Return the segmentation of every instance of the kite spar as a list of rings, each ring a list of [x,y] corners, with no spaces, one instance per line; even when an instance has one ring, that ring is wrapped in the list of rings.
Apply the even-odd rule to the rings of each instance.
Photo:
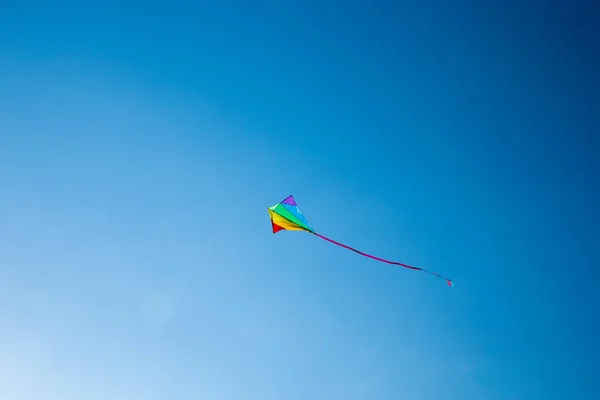
[[[434,272],[432,272],[416,267],[402,263],[386,260],[363,252],[333,240],[315,232],[302,213],[292,195],[290,195],[281,202],[269,207],[268,210],[272,225],[273,233],[276,233],[282,230],[303,231],[311,233],[320,238],[369,258],[382,262],[424,272],[445,280],[449,286],[453,286],[452,281]]]

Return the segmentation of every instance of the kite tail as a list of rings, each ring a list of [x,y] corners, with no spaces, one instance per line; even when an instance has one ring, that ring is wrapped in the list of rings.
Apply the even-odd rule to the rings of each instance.
[[[454,286],[451,280],[440,275],[434,272],[432,272],[416,267],[402,263],[387,260],[374,256],[368,254],[328,238],[315,232],[312,232],[317,236],[327,241],[360,254],[369,258],[386,263],[401,266],[413,270],[417,270],[433,275],[437,277],[445,280],[449,286]]]

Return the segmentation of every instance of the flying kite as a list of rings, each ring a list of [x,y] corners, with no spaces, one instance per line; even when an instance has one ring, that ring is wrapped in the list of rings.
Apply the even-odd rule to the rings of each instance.
[[[387,260],[370,255],[328,238],[314,231],[300,210],[294,198],[291,194],[281,202],[269,207],[268,210],[272,225],[273,233],[276,233],[282,230],[301,231],[312,233],[320,238],[344,248],[351,250],[359,254],[378,261],[399,266],[410,269],[424,272],[445,280],[449,286],[453,286],[452,281],[434,272],[427,271],[423,269],[402,263]]]

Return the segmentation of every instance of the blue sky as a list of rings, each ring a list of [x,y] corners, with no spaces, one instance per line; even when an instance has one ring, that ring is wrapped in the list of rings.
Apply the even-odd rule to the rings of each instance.
[[[599,98],[597,5],[517,2],[307,2],[139,3],[110,1],[84,7],[77,2],[4,2],[0,7],[0,396],[4,399],[345,399],[593,399],[599,392],[598,204]],[[314,228],[322,234],[375,255],[435,270],[454,279],[454,289],[428,275],[377,263],[307,234],[292,232],[272,234],[266,208],[292,193]]]

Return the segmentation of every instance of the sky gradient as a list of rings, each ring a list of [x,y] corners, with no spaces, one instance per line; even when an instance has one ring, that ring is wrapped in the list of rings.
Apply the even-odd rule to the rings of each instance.
[[[417,2],[151,2],[2,2],[0,9],[0,398],[8,400],[193,399],[228,400],[387,399],[504,400],[598,399],[600,391],[599,243],[600,59],[599,6],[593,2],[434,2]],[[368,253],[433,270],[454,280],[455,288],[429,275],[375,262],[302,232],[272,233],[266,208],[284,199],[291,193],[315,231]]]

